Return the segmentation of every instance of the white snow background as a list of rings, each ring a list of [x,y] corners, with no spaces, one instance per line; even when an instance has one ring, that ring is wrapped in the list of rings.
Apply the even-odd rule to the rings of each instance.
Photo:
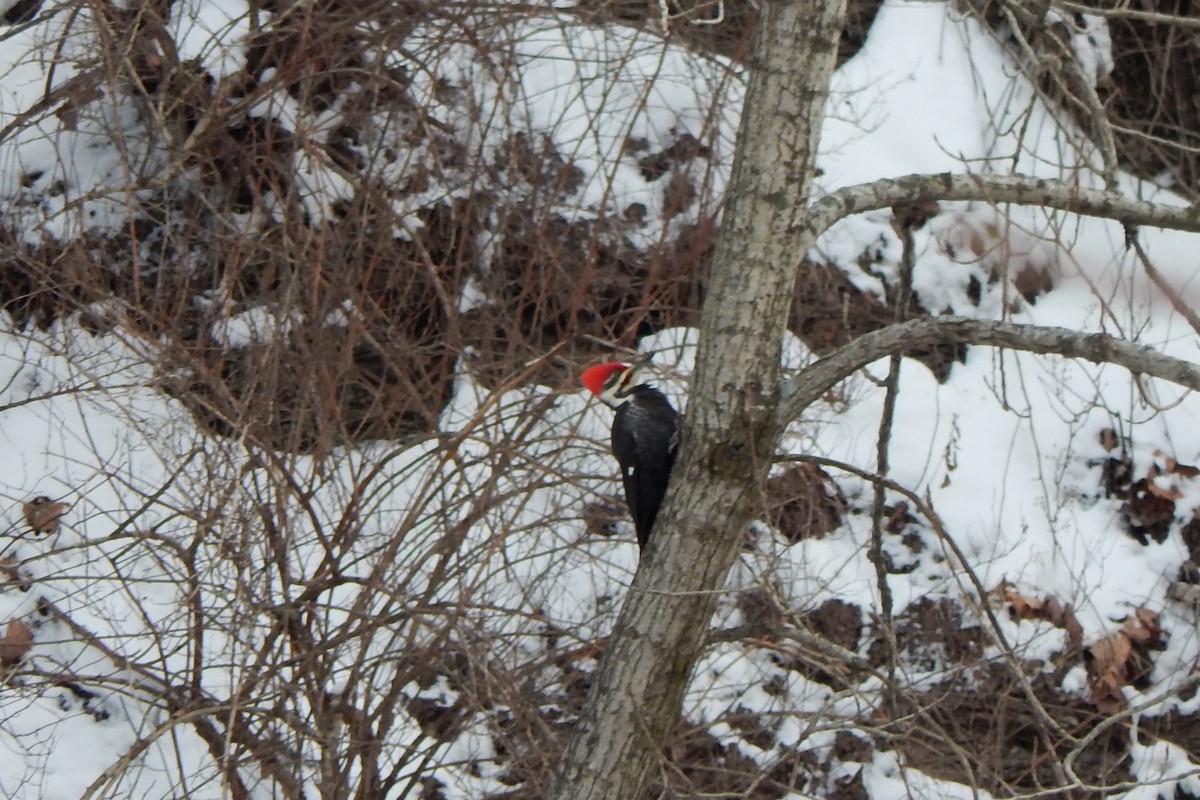
[[[237,581],[183,509],[220,484],[252,494],[265,466],[236,441],[210,439],[153,384],[153,347],[115,334],[92,335],[68,319],[50,329],[0,332],[0,433],[7,466],[0,488],[8,509],[4,553],[20,558],[39,589],[0,591],[0,620],[29,619],[35,642],[23,670],[72,673],[94,698],[63,688],[31,692],[18,673],[0,687],[0,797],[54,800],[94,796],[215,798],[227,796],[202,740],[185,724],[162,729],[154,682],[39,606],[46,599],[122,658],[172,676],[189,665],[189,581],[198,581],[220,619],[245,632],[245,642],[214,631],[204,641],[203,689],[220,698],[251,663],[269,619],[237,622],[247,606],[229,590]],[[1156,610],[1169,637],[1146,690],[1124,689],[1141,714],[1196,711],[1200,698],[1183,701],[1174,692],[1195,668],[1200,652],[1194,611],[1169,602],[1164,592],[1186,556],[1177,536],[1143,547],[1119,528],[1117,504],[1099,485],[1100,430],[1112,427],[1132,435],[1132,461],[1141,470],[1169,455],[1184,464],[1200,464],[1200,400],[1149,378],[1135,385],[1121,368],[974,348],[943,385],[916,361],[903,364],[889,477],[930,500],[986,588],[1007,581],[1034,597],[1053,596],[1074,607],[1088,642],[1112,632],[1138,606]],[[430,29],[413,33],[411,53],[428,56],[414,80],[431,88],[434,76],[465,86],[485,113],[463,114],[461,133],[484,153],[516,127],[548,135],[586,176],[575,213],[645,203],[653,221],[662,195],[621,151],[628,136],[660,142],[679,129],[716,144],[717,196],[731,155],[741,87],[726,65],[622,28],[589,28],[567,17],[530,17],[502,34],[513,42],[515,79],[499,81],[473,48],[448,46]],[[861,51],[837,72],[822,144],[820,192],[891,175],[975,169],[1066,178],[1100,188],[1096,153],[1044,106],[989,33],[942,2],[887,2]],[[632,536],[590,540],[579,512],[588,497],[619,492],[606,448],[609,415],[577,391],[551,405],[509,476],[514,501],[471,525],[461,547],[478,555],[460,578],[481,608],[480,622],[506,634],[514,662],[541,647],[531,614],[584,642],[606,635],[638,557]],[[1037,209],[952,206],[917,234],[916,288],[927,307],[1121,335],[1187,360],[1198,359],[1197,336],[1150,285],[1126,251],[1121,226]],[[123,159],[109,133],[114,125],[135,125],[130,110],[111,102],[73,131],[25,129],[0,144],[0,205],[24,225],[30,241],[121,223]],[[487,437],[515,430],[550,391],[534,385],[489,398],[463,374],[442,425],[451,434],[481,416],[459,450],[476,466],[457,468],[429,445],[402,452],[380,442],[346,452],[333,470],[293,461],[312,480],[313,507],[335,525],[355,482],[370,466],[384,465],[364,526],[383,537],[415,509],[432,476],[444,474],[443,508],[455,508],[489,469]],[[731,642],[710,649],[697,670],[684,712],[699,723],[735,708],[783,715],[775,748],[758,749],[721,724],[712,731],[767,766],[800,741],[817,750],[831,746],[837,721],[862,715],[873,688],[851,699],[794,676],[781,697],[758,688],[771,664]],[[851,515],[832,535],[791,545],[765,533],[734,570],[733,587],[772,581],[796,609],[834,598],[878,608],[868,519]],[[847,402],[820,404],[789,432],[788,447],[872,469],[883,393],[860,375],[840,388]],[[175,3],[171,28],[183,53],[223,76],[242,63],[247,14],[243,1]],[[48,76],[40,45],[64,21],[56,18],[12,36],[0,48],[0,126],[38,101]],[[1056,287],[1032,305],[989,283],[983,265],[962,257],[964,238],[990,223],[1003,232],[1009,260],[1052,268]],[[469,728],[426,767],[449,797],[472,798],[508,788],[494,777],[486,730]],[[846,219],[820,240],[812,256],[845,267],[876,246],[881,275],[895,268],[900,246],[886,211]],[[922,597],[970,597],[976,593],[927,529],[925,551],[910,572],[889,577],[897,612]],[[969,789],[921,776],[879,753],[862,774],[871,797],[973,797]],[[1147,784],[1121,797],[1169,795],[1178,777],[1197,792],[1196,765],[1177,747],[1136,745],[1134,772]],[[1169,282],[1195,301],[1200,237],[1142,229],[1143,243]],[[683,404],[696,332],[671,329],[640,343],[665,367],[659,384]],[[1026,658],[1045,658],[1063,648],[1063,631],[1047,623],[1000,616],[1006,640]],[[20,535],[20,502],[38,493],[73,502],[61,533],[41,539]],[[306,206],[315,213],[349,190],[343,179],[314,160]],[[260,308],[217,331],[222,341],[245,341],[277,329]],[[298,521],[290,543],[298,568],[322,558],[315,526]],[[1180,512],[1200,506],[1200,480],[1174,476]],[[1163,202],[1182,202],[1164,190],[1122,175],[1121,191]],[[570,486],[521,487],[558,468],[591,477]],[[870,507],[871,486],[859,479],[837,476],[850,503]],[[141,736],[150,742],[110,787],[105,774]],[[411,719],[396,726],[396,751],[417,741],[420,727]],[[201,564],[190,574],[175,550],[195,543]],[[283,92],[259,111],[285,117],[290,99]],[[322,612],[345,615],[354,595],[349,588]],[[718,121],[707,116],[714,90],[729,94]],[[418,518],[418,532],[454,522],[433,514]],[[831,724],[808,732],[804,712],[824,713]],[[977,307],[966,299],[972,276],[986,288]],[[1086,695],[1087,678],[1077,669],[1064,686]],[[878,291],[879,278],[853,271],[860,288]],[[807,360],[803,344],[788,342],[790,364]],[[911,686],[938,679],[936,672],[902,676]],[[728,604],[716,624],[736,624],[740,613]],[[497,533],[519,521],[529,524],[517,538]],[[413,687],[409,693],[445,696],[453,689]],[[411,564],[414,588],[431,560]],[[371,646],[382,658],[399,643],[380,641]],[[226,497],[211,497],[213,514],[227,513]],[[1103,36],[1090,62],[1104,70]],[[56,82],[70,78],[69,63],[58,63]],[[562,445],[561,430],[577,431],[577,443]],[[364,543],[363,571],[378,554]],[[59,180],[62,194],[39,192]]]

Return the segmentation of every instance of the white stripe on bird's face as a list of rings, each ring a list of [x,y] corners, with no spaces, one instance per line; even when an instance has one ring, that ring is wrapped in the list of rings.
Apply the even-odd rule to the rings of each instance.
[[[634,367],[627,367],[626,369],[613,373],[605,384],[599,396],[602,401],[613,407],[621,405],[628,397],[633,384],[633,377]]]
[[[640,369],[652,360],[654,353],[648,353],[638,358],[624,369],[611,375],[599,395],[600,399],[608,405],[615,407],[620,406],[629,396],[633,388],[638,385],[637,374]]]

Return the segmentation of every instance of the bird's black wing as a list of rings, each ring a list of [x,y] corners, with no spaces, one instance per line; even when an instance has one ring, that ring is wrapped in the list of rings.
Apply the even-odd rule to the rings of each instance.
[[[674,462],[680,417],[663,394],[649,387],[637,387],[637,397],[618,408],[613,428],[613,449],[621,469],[627,502],[634,522],[640,547],[645,546],[664,498],[669,477]]]

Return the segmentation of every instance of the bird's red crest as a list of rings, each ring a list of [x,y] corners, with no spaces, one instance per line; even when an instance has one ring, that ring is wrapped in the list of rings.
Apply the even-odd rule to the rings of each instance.
[[[580,379],[584,386],[594,395],[599,396],[606,382],[613,374],[627,369],[627,365],[620,362],[606,362],[589,367],[581,373]]]

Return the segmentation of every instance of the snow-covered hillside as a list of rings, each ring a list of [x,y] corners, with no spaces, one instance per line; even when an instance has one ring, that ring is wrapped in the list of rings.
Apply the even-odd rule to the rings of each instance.
[[[498,388],[475,377],[469,352],[455,363],[452,398],[424,440],[371,441],[303,455],[264,448],[247,434],[215,435],[167,385],[180,377],[169,334],[126,325],[128,306],[99,300],[43,326],[6,321],[0,334],[0,432],[9,467],[0,489],[7,506],[0,576],[0,794],[23,800],[92,797],[316,797],[331,786],[361,788],[365,797],[539,797],[639,558],[607,447],[608,414],[573,385],[542,386],[521,372]],[[1200,644],[1185,564],[1200,551],[1194,515],[1200,507],[1200,401],[1179,388],[1107,366],[973,348],[942,383],[920,362],[903,363],[887,477],[913,494],[888,494],[887,582],[898,648],[893,675],[886,664],[878,570],[870,561],[872,482],[825,465],[835,523],[819,536],[755,524],[713,627],[753,633],[716,639],[701,661],[684,705],[690,736],[676,790],[753,797],[987,797],[966,785],[1001,787],[1011,775],[986,774],[987,752],[1060,726],[1080,743],[1069,782],[1119,785],[1112,797],[1200,796],[1195,680]],[[542,201],[567,218],[641,218],[624,230],[621,247],[648,248],[698,224],[721,198],[741,108],[738,68],[623,27],[588,27],[567,14],[426,19],[407,28],[403,49],[370,54],[411,81],[397,108],[380,101],[346,147],[384,181],[410,187],[394,197],[391,234],[405,241],[426,224],[416,211],[443,200]],[[1099,153],[1023,78],[1012,53],[976,20],[944,2],[885,2],[862,49],[836,73],[820,157],[819,191],[916,172],[1017,172],[1104,187]],[[946,204],[915,236],[915,289],[927,310],[1107,332],[1195,362],[1199,335],[1146,275],[1119,225],[1033,208]],[[134,205],[160,196],[130,173],[200,180],[143,127],[145,109],[111,86],[78,108],[13,128],[0,139],[0,205],[14,231],[3,243],[8,270],[36,247],[125,230]],[[12,34],[0,49],[0,126],[8,125],[73,76],[98,24],[86,12],[55,14]],[[886,363],[849,379],[788,433],[787,450],[874,470]],[[242,0],[173,3],[163,29],[215,80],[235,77],[251,57],[256,15]],[[810,258],[840,268],[857,289],[880,295],[897,277],[902,247],[889,210],[847,218],[821,239]],[[284,336],[307,315],[332,329],[354,328],[365,310],[232,304],[232,290],[197,297],[196,305],[233,308],[207,334],[224,346]],[[318,228],[356,197],[357,185],[343,166],[298,147],[292,196],[262,200],[281,224],[296,215]],[[238,113],[284,121],[298,139],[338,130],[353,116],[346,95],[315,112],[283,88]],[[1139,239],[1165,281],[1194,306],[1200,237],[1143,228]],[[467,164],[501,165],[516,136],[547,144],[572,172],[562,191],[545,195],[517,180],[513,164],[475,172]],[[669,326],[640,340],[662,371],[658,383],[683,407],[697,332]],[[71,503],[58,533],[26,532],[20,504],[38,494]],[[674,171],[647,172],[637,154],[669,149],[686,134],[706,149]],[[670,208],[668,184],[682,173],[703,191],[683,212]],[[880,719],[881,697],[896,686],[911,699],[912,719]],[[1124,174],[1120,191],[1164,203],[1184,201]],[[169,247],[156,237],[122,258],[134,273]],[[794,337],[785,348],[789,368],[800,369],[813,355]],[[1094,31],[1084,62],[1104,71],[1104,39]],[[488,305],[484,285],[469,282],[458,304]],[[1029,755],[1019,793],[1050,768]],[[497,243],[481,239],[476,246],[482,275]],[[65,40],[61,61],[42,57],[45,41]],[[220,224],[262,224],[261,207]],[[694,765],[746,776],[723,784]]]

